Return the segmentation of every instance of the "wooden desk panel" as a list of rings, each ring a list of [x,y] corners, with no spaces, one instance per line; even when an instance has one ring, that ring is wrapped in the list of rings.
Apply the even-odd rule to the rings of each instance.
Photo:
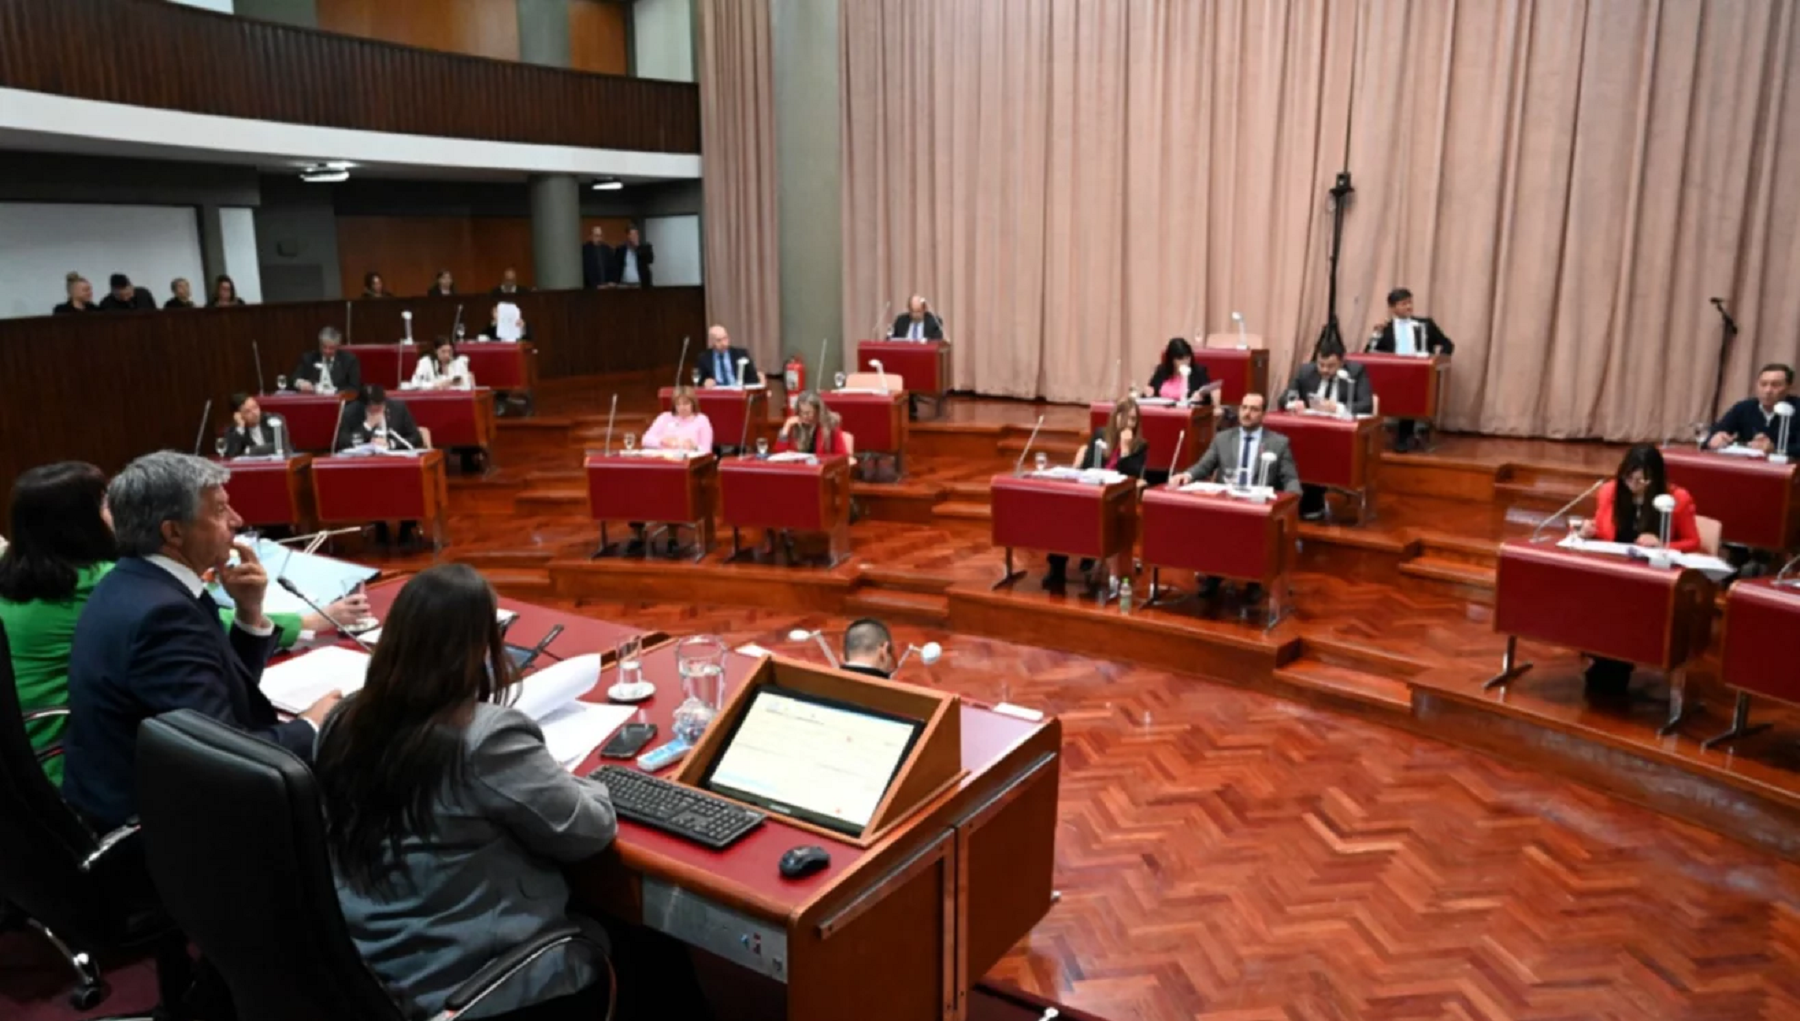
[[[448,502],[443,451],[433,450],[414,456],[323,457],[312,461],[312,478],[318,517],[321,524],[361,524],[370,522],[417,520],[441,541],[443,522]]]
[[[1272,412],[1265,416],[1264,427],[1287,438],[1299,477],[1303,483],[1331,487],[1372,497],[1379,442],[1382,432],[1382,419],[1373,417],[1346,420],[1328,416]]]
[[[1030,476],[996,475],[991,480],[991,540],[994,546],[1052,552],[1102,559],[1131,547],[1134,540],[1137,481],[1130,479],[1104,486]]]
[[[1763,459],[1748,459],[1685,448],[1665,447],[1662,451],[1669,482],[1686,488],[1694,498],[1698,513],[1721,521],[1723,541],[1783,551],[1800,545],[1800,464],[1774,465]]]
[[[494,444],[497,433],[494,392],[485,386],[468,390],[412,390],[390,394],[390,398],[406,406],[419,426],[430,431],[432,446],[442,449],[473,448],[489,450]]]
[[[1347,359],[1364,366],[1373,392],[1379,400],[1379,412],[1386,417],[1435,421],[1439,414],[1451,361],[1447,356],[1412,356],[1376,353],[1351,353]]]
[[[1143,540],[1142,554],[1145,565],[1190,570],[1200,574],[1262,584],[1272,591],[1277,579],[1288,573],[1297,557],[1298,495],[1283,492],[1265,504],[1228,496],[1190,493],[1159,487],[1146,491],[1140,511]]]
[[[855,450],[859,453],[883,453],[898,456],[904,453],[908,435],[908,391],[879,394],[826,391],[820,397],[828,409],[842,417],[841,428],[853,437]]]
[[[283,526],[306,532],[314,513],[310,468],[313,457],[301,453],[280,461],[258,460],[235,460],[222,462],[232,474],[225,487],[233,509],[248,526]]]
[[[859,341],[857,351],[858,372],[874,372],[873,360],[881,360],[885,372],[901,376],[908,392],[940,398],[951,388],[951,345],[944,341],[912,341],[883,339]]]
[[[1603,554],[1576,552],[1520,539],[1502,543],[1496,582],[1494,629],[1503,634],[1546,642],[1611,658],[1669,670],[1683,665],[1706,649],[1714,586],[1699,572],[1682,569],[1659,569],[1641,561]]]
[[[326,395],[285,392],[259,396],[258,401],[265,416],[272,414],[280,415],[287,423],[289,441],[295,450],[318,453],[333,451],[340,420],[350,396],[346,393]]]
[[[1202,348],[1194,351],[1194,363],[1206,367],[1209,379],[1222,382],[1220,401],[1227,405],[1239,403],[1246,393],[1259,393],[1268,398],[1269,352],[1264,349]]]

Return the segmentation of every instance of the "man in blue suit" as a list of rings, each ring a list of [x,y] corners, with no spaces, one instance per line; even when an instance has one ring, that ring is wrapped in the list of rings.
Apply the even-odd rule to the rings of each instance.
[[[278,645],[273,627],[262,610],[267,577],[251,547],[238,544],[239,562],[228,563],[240,519],[231,509],[223,486],[230,473],[220,465],[184,454],[159,452],[136,459],[109,484],[107,498],[121,560],[94,590],[76,626],[70,665],[70,728],[65,739],[64,797],[92,824],[104,830],[120,826],[135,816],[135,743],[141,720],[185,707],[278,744],[310,760],[316,729],[339,698],[335,693],[320,700],[294,721],[281,722],[258,686],[265,662]],[[236,605],[235,623],[228,636],[218,625],[218,608],[201,580],[212,569]]]

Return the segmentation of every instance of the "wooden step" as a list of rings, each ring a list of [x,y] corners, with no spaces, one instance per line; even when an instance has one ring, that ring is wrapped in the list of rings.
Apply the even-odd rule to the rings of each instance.
[[[985,502],[977,503],[968,501],[952,500],[939,503],[933,507],[933,512],[936,517],[978,521],[992,521],[992,507]]]
[[[543,571],[556,554],[554,550],[544,549],[490,550],[467,552],[458,552],[453,545],[446,554],[449,560],[475,567],[485,573],[490,571],[531,570]]]
[[[963,481],[949,483],[945,486],[946,498],[955,501],[973,503],[989,503],[991,494],[991,480]]]
[[[1422,556],[1402,563],[1398,568],[1401,573],[1408,576],[1448,583],[1490,593],[1494,590],[1497,569],[1434,556]]]
[[[1364,672],[1350,667],[1340,666],[1303,656],[1273,671],[1273,679],[1308,695],[1323,696],[1328,700],[1353,704],[1404,715],[1411,715],[1411,687],[1405,682]]]
[[[1031,451],[1044,451],[1053,463],[1067,463],[1085,440],[1085,436],[1075,430],[1043,430],[1031,444]],[[1004,437],[997,446],[1001,454],[1015,459],[1025,448],[1029,435]]]
[[[1395,681],[1406,681],[1430,669],[1429,665],[1388,650],[1363,645],[1356,642],[1334,637],[1318,636],[1303,639],[1303,656],[1306,661],[1347,669]]]
[[[1419,533],[1417,537],[1417,556],[1487,568],[1498,567],[1499,544],[1492,540],[1437,533]]]
[[[939,625],[946,624],[949,616],[948,595],[883,589],[863,588],[846,597],[843,604],[846,613],[881,618],[885,620],[897,618]]]
[[[871,563],[861,565],[861,577],[866,586],[915,593],[942,595],[956,580],[955,574],[930,573],[919,569]]]
[[[554,588],[547,569],[484,569],[482,574],[498,593],[522,599],[550,598],[554,596]]]
[[[537,486],[520,493],[514,500],[514,506],[517,513],[558,515],[567,514],[585,514],[588,509],[588,492],[585,486],[566,486],[545,485]]]

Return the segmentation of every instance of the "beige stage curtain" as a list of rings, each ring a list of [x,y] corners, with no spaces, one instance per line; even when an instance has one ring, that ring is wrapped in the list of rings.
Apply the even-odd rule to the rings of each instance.
[[[699,88],[701,105],[704,203],[703,248],[709,321],[726,325],[736,343],[747,346],[763,371],[778,371],[781,351],[774,112],[770,12],[768,3],[739,0],[696,0],[700,45]],[[690,358],[702,347],[705,338],[696,336]]]

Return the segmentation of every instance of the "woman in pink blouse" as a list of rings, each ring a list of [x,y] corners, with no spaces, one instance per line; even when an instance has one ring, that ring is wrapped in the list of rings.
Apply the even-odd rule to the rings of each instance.
[[[660,414],[643,435],[643,446],[647,449],[659,449],[708,452],[713,449],[713,431],[709,419],[699,412],[696,398],[690,387],[682,386],[675,389],[671,401],[673,411]]]

